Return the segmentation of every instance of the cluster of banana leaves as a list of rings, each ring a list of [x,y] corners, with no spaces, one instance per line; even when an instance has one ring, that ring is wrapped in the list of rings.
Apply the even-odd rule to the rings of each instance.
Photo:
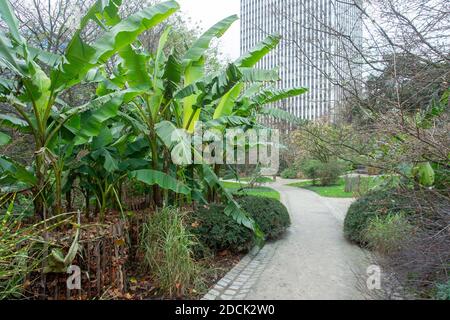
[[[171,27],[167,28],[160,38],[156,52],[147,52],[139,40],[139,35],[164,21],[179,10],[178,2],[168,1],[149,7],[122,19],[118,13],[123,0],[98,0],[82,19],[72,39],[67,43],[65,55],[56,55],[29,46],[19,31],[18,21],[8,1],[0,0],[0,16],[9,31],[0,33],[0,66],[8,70],[7,76],[0,77],[0,102],[14,107],[15,114],[0,113],[0,127],[13,128],[33,137],[35,149],[32,167],[26,167],[5,156],[0,155],[0,194],[32,190],[36,215],[47,212],[53,215],[62,214],[62,195],[70,191],[75,185],[96,198],[102,219],[111,204],[121,209],[120,186],[125,181],[139,181],[152,186],[152,197],[157,205],[174,204],[205,200],[207,192],[213,188],[227,204],[225,212],[238,222],[257,232],[257,227],[222,185],[212,166],[207,164],[177,165],[170,160],[170,154],[175,146],[170,138],[176,129],[184,129],[192,135],[196,121],[203,121],[207,126],[221,131],[237,127],[246,130],[260,126],[257,118],[262,115],[280,118],[284,120],[295,120],[290,114],[269,106],[278,101],[305,93],[306,88],[276,89],[276,82],[280,79],[277,70],[264,70],[256,68],[258,62],[278,45],[280,37],[272,34],[240,58],[217,72],[205,73],[206,53],[213,39],[221,37],[238,18],[234,16],[227,17],[213,26],[197,39],[183,56],[174,51],[167,52],[166,45],[171,39]],[[82,105],[68,105],[63,99],[64,92],[78,85],[93,85],[96,89],[95,96]],[[96,23],[103,32],[95,41],[88,43],[82,39],[83,31],[89,23]],[[5,131],[0,133],[0,146],[13,142]],[[113,72],[107,72],[105,64],[114,57],[116,62]],[[187,150],[193,146],[180,146]]]

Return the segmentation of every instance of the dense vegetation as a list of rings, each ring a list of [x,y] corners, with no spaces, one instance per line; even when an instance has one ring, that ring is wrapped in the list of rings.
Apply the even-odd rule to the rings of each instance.
[[[192,214],[189,221],[191,222],[191,230],[203,245],[214,251],[231,250],[237,252],[249,251],[258,241],[252,233],[244,227],[235,224],[231,218],[223,214],[224,206],[211,206],[209,207],[201,208]],[[274,240],[279,239],[290,225],[290,218],[286,208],[278,200],[254,196],[245,196],[237,198],[237,200],[244,210],[249,213],[259,226],[268,240]]]
[[[366,232],[371,222],[378,218],[383,218],[390,217],[397,214],[411,214],[410,210],[406,211],[405,199],[393,191],[387,191],[382,190],[378,191],[374,191],[359,199],[351,206],[346,216],[344,224],[344,233],[352,241],[362,244],[367,244]]]
[[[344,232],[348,239],[374,251],[378,255],[382,257],[383,264],[387,270],[395,272],[396,280],[404,286],[402,293],[408,295],[416,295],[423,298],[430,298],[449,299],[446,295],[448,276],[448,262],[450,258],[448,235],[441,232],[444,228],[448,228],[449,223],[447,203],[431,190],[423,192],[401,188],[373,191],[357,200],[351,207],[346,217],[344,225]],[[412,266],[411,261],[416,261]]]
[[[85,291],[81,298],[127,298],[125,287],[137,288],[135,274],[128,278],[128,270],[145,273],[145,293],[162,297],[192,297],[205,286],[200,259],[245,252],[264,239],[279,239],[290,223],[286,208],[279,202],[279,192],[259,184],[269,181],[256,172],[245,184],[222,181],[225,166],[204,161],[190,163],[201,156],[195,147],[194,128],[199,122],[219,136],[229,129],[264,129],[263,115],[297,128],[283,142],[287,147],[282,159],[282,177],[312,179],[297,185],[327,196],[353,196],[341,174],[362,167],[369,173],[386,176],[386,181],[376,185],[367,184],[370,191],[353,204],[345,220],[344,233],[351,240],[379,255],[379,264],[393,273],[406,292],[422,298],[449,299],[450,211],[448,48],[427,42],[419,30],[412,28],[413,37],[407,34],[411,21],[402,17],[397,22],[403,35],[393,42],[380,26],[374,28],[384,45],[376,48],[381,57],[367,56],[363,58],[372,74],[364,84],[353,78],[356,88],[343,88],[350,96],[343,108],[346,114],[313,122],[302,121],[280,109],[271,108],[274,103],[306,93],[306,88],[277,89],[278,71],[257,68],[258,63],[275,49],[281,40],[278,35],[270,35],[237,60],[222,66],[212,54],[214,39],[220,38],[237,20],[237,16],[226,17],[202,34],[183,29],[175,18],[180,6],[174,1],[160,2],[153,6],[121,0],[84,1],[83,17],[73,29],[63,24],[60,32],[35,32],[54,22],[39,18],[22,28],[29,15],[18,17],[9,0],[0,2],[0,289],[0,298],[50,298],[66,291],[57,286],[71,264],[83,267]],[[211,149],[216,141],[210,136],[200,143],[202,150]],[[400,18],[397,14],[379,16],[386,19]],[[424,45],[434,54],[421,54]],[[438,22],[446,16],[436,12]]]
[[[44,245],[44,249],[51,252],[50,260],[55,268],[47,271],[62,272],[81,252],[82,235],[90,223],[121,223],[131,217],[137,219],[136,215],[130,212],[135,207],[155,212],[155,217],[143,219],[139,244],[145,265],[153,270],[158,283],[169,296],[186,294],[185,287],[192,285],[193,274],[182,273],[195,268],[191,259],[192,241],[181,225],[184,215],[181,211],[157,208],[206,206],[214,202],[221,206],[216,227],[222,230],[230,226],[252,240],[264,236],[254,218],[240,206],[219,178],[220,166],[201,161],[191,162],[201,156],[190,142],[196,123],[201,121],[205,128],[222,134],[229,128],[246,130],[264,127],[258,120],[261,115],[286,118],[286,113],[265,105],[305,93],[305,88],[276,89],[273,84],[280,79],[277,70],[255,69],[256,64],[279,44],[280,38],[271,34],[239,59],[222,67],[211,68],[208,59],[212,41],[222,36],[237,19],[234,15],[224,19],[182,48],[173,45],[171,39],[180,39],[179,30],[167,24],[153,45],[141,40],[142,34],[163,24],[180,9],[176,1],[167,1],[130,13],[120,11],[122,0],[98,0],[87,11],[70,37],[64,40],[56,50],[48,51],[36,45],[39,39],[28,40],[21,34],[19,21],[8,1],[1,1],[0,14],[5,27],[0,34],[0,64],[2,71],[0,82],[0,149],[0,207],[10,214],[19,215],[23,204],[35,214],[24,217],[26,226],[1,224],[0,235],[8,240],[5,248],[0,248],[0,262],[23,250],[32,258],[30,244],[35,235],[29,235],[25,231],[43,232],[31,223],[44,224],[45,236],[38,241],[46,244],[50,218],[58,222],[56,233],[62,232],[70,242],[67,246],[55,240],[50,248]],[[2,292],[16,291],[14,286],[20,288],[28,270],[11,274],[9,261],[1,271]],[[23,137],[32,159],[25,159],[12,148],[13,138]],[[10,252],[10,243],[15,240],[7,233],[14,228],[18,237],[25,232],[22,242],[18,242],[19,252]],[[112,242],[123,249],[127,240],[116,240]],[[203,151],[212,142],[207,140],[201,144]],[[176,233],[177,242],[170,238],[171,231]],[[172,260],[174,252],[181,257],[179,261]],[[130,200],[129,195],[138,197]]]
[[[253,218],[261,229],[267,240],[275,240],[281,237],[291,223],[289,214],[286,207],[280,202],[266,197],[245,196],[238,198],[238,202],[245,211],[250,213]]]

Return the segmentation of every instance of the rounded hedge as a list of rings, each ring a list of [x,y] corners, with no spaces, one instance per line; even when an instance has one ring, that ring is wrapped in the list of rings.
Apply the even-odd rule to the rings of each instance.
[[[244,252],[250,250],[255,244],[255,237],[253,232],[244,226],[237,223],[230,217],[224,214],[224,205],[211,205],[197,209],[189,218],[189,229],[203,245],[212,250],[217,251],[229,250],[233,252]],[[268,198],[252,196],[243,196],[236,199],[243,209],[256,221],[268,240],[274,240],[280,237],[290,224],[290,218],[287,209],[277,200]]]
[[[370,192],[353,203],[349,209],[344,222],[344,233],[347,238],[352,241],[362,245],[367,245],[364,236],[365,232],[370,223],[371,219],[375,217],[383,217],[391,214],[412,213],[404,199],[394,190],[378,190]]]
[[[244,196],[237,199],[238,202],[245,211],[248,212],[259,226],[264,234],[267,240],[275,240],[279,238],[291,224],[289,213],[285,206],[279,201],[274,199],[252,196]]]
[[[224,205],[211,205],[200,208],[193,213],[189,220],[189,229],[194,236],[198,239],[198,241],[208,248],[214,251],[218,251],[229,250],[233,252],[241,252],[249,250],[254,244],[254,236],[251,230],[237,223],[230,217],[224,214]]]
[[[298,175],[298,171],[294,168],[288,168],[284,170],[283,170],[280,175],[282,179],[296,179]]]

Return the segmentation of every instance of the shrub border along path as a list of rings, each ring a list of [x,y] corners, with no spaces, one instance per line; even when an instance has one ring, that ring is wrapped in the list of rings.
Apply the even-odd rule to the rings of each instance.
[[[265,247],[259,251],[255,249],[248,255],[207,293],[203,299],[210,300],[311,299],[365,299],[364,294],[357,289],[357,275],[364,277],[366,268],[371,264],[366,258],[363,250],[347,242],[343,237],[342,222],[346,206],[336,206],[333,199],[323,198],[313,192],[307,190],[285,186],[286,180],[280,179],[270,186],[280,192],[283,203],[288,207],[292,221],[292,225],[284,238],[276,242],[267,243]],[[339,203],[347,200],[339,198]]]

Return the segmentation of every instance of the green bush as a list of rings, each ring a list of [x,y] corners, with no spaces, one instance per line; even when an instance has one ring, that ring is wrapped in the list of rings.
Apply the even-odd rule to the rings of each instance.
[[[241,252],[248,251],[254,244],[254,236],[252,231],[245,227],[235,222],[232,217],[230,217],[224,214],[224,206],[220,205],[209,205],[211,206],[200,208],[191,214],[189,218],[189,229],[204,246],[214,251],[218,251],[229,250],[233,252]]]
[[[377,217],[385,217],[390,214],[396,215],[402,213],[408,216],[411,212],[410,209],[406,209],[408,206],[404,203],[406,199],[394,190],[384,191],[384,189],[370,192],[353,203],[349,209],[344,222],[344,232],[346,237],[350,240],[363,245],[367,245],[367,241],[365,238],[365,234],[371,222]]]
[[[198,244],[192,234],[185,228],[183,220],[184,214],[173,208],[165,208],[153,215],[143,224],[140,241],[140,250],[144,257],[144,265],[149,272],[153,275],[164,295],[169,297],[182,296],[186,293],[186,289],[194,288],[201,285],[200,268],[193,259],[193,250]]]
[[[282,179],[296,179],[298,175],[298,170],[292,167],[290,168],[288,168],[282,171],[280,175]]]
[[[437,287],[436,299],[439,300],[450,300],[450,279],[448,282],[443,284],[439,284]]]
[[[237,199],[238,202],[245,211],[249,213],[259,226],[265,235],[266,239],[271,240],[275,240],[279,238],[291,224],[289,213],[284,205],[280,202],[274,199],[251,196],[245,196]]]
[[[319,179],[319,173],[322,163],[317,160],[311,159],[303,162],[301,166],[301,170],[306,178],[312,180],[314,185],[316,184],[318,179]]]
[[[323,186],[328,186],[337,184],[341,175],[343,174],[344,170],[343,165],[338,161],[333,160],[326,163],[322,163],[319,169],[319,176],[320,184]]]
[[[335,160],[331,160],[327,162],[323,162],[314,159],[310,159],[303,162],[301,169],[303,173],[307,178],[312,180],[314,185],[319,181],[322,186],[328,186],[336,184],[344,171],[344,166],[340,162]]]
[[[255,244],[255,237],[252,231],[245,227],[237,223],[230,217],[224,214],[224,206],[218,205],[211,205],[207,207],[201,208],[192,214],[189,219],[189,228],[204,246],[214,251],[218,251],[229,250],[233,252],[245,252],[252,248]],[[286,208],[277,200],[268,198],[253,196],[243,196],[236,199],[242,207],[256,222],[264,233],[267,239],[278,239],[290,224],[290,218]]]
[[[370,248],[387,255],[395,252],[400,249],[403,242],[411,235],[413,228],[404,214],[389,214],[383,217],[377,216],[370,219],[369,224],[363,235],[364,239],[368,246]]]
[[[446,167],[440,165],[434,164],[433,163],[433,168],[435,172],[436,176],[435,177],[435,185],[436,189],[441,190],[449,190],[450,186],[450,170]]]

